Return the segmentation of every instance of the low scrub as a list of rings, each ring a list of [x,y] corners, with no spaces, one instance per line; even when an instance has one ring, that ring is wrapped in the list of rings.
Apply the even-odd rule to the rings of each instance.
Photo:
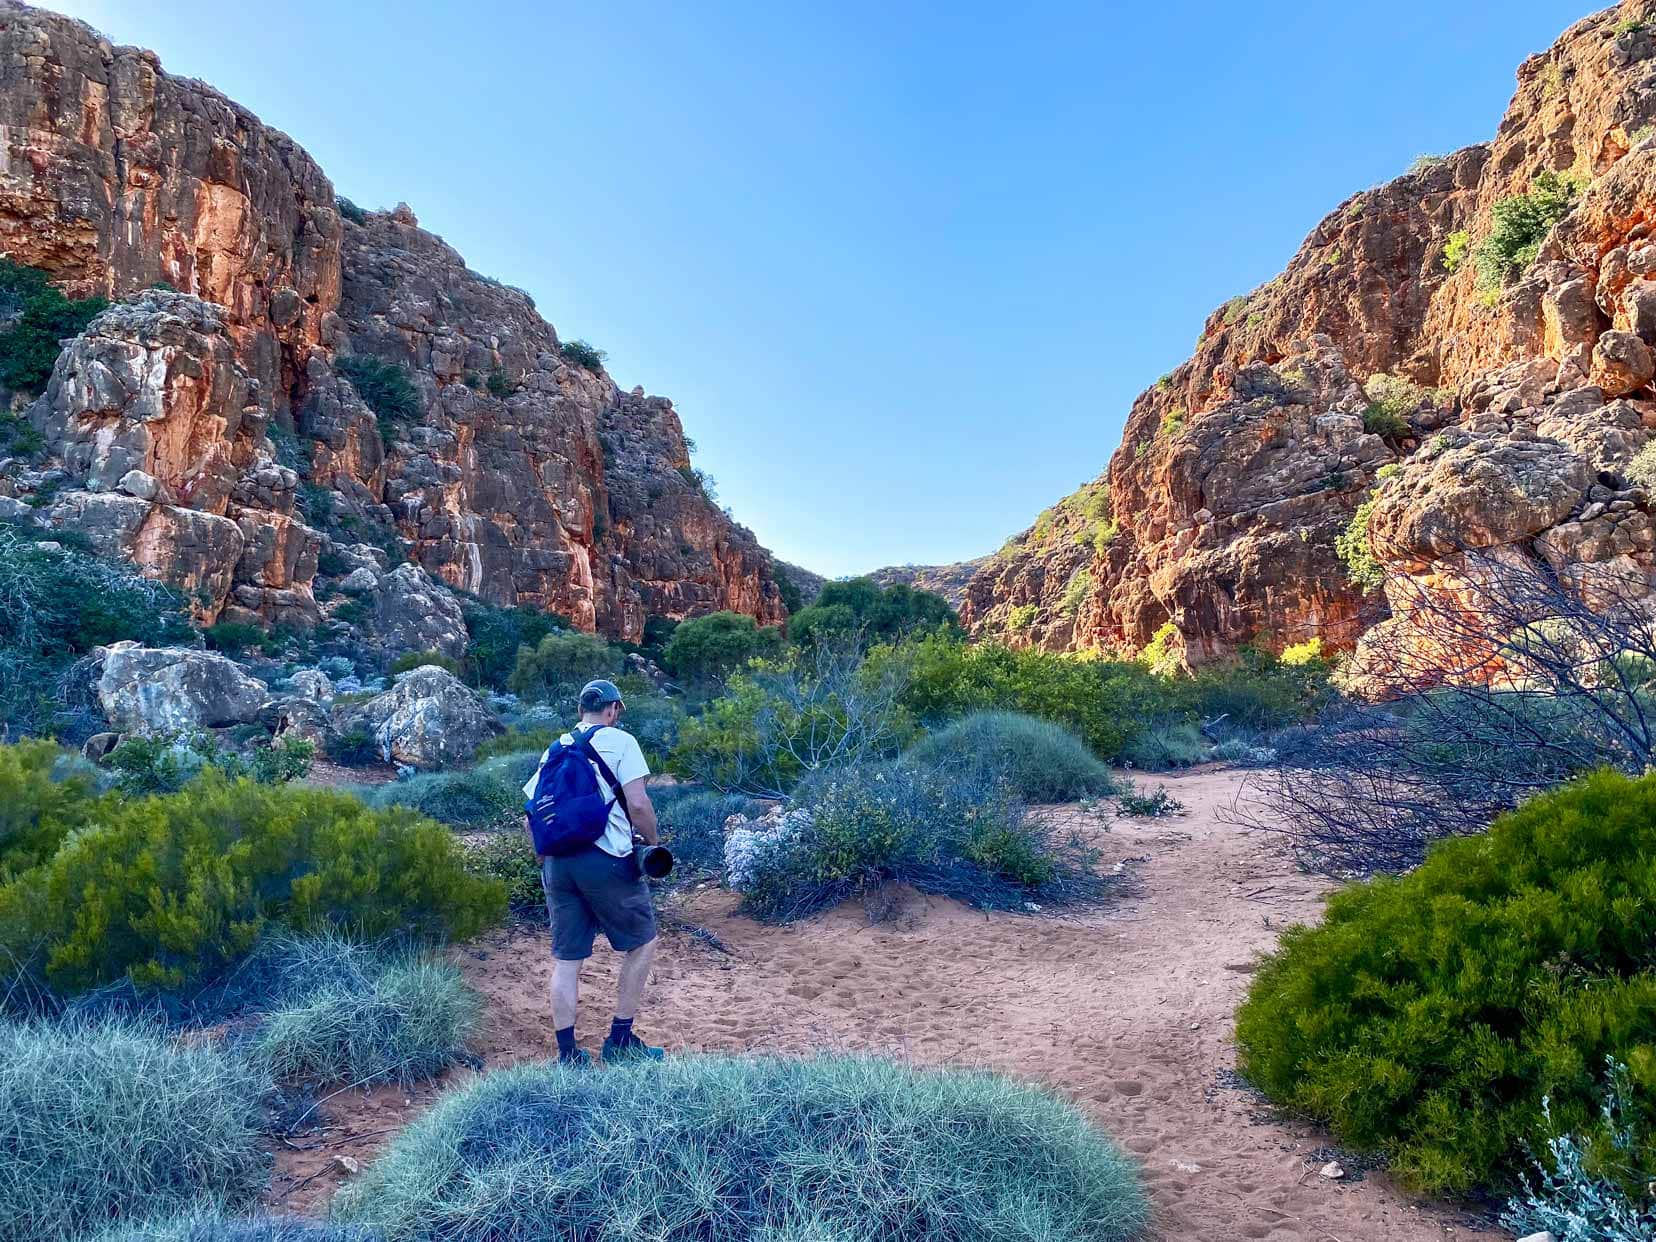
[[[334,364],[336,370],[348,378],[359,395],[382,423],[382,436],[386,431],[386,424],[405,422],[417,418],[421,412],[420,396],[407,369],[392,362],[367,355],[338,356]]]
[[[613,677],[621,671],[622,653],[599,637],[577,631],[545,635],[533,649],[526,646],[519,649],[508,682],[511,691],[527,699],[573,708],[573,699],[586,682],[597,677]]]
[[[725,849],[727,881],[743,894],[743,910],[758,919],[781,922],[803,917],[894,880],[983,908],[1017,910],[1048,905],[1085,904],[1102,900],[1108,887],[1093,869],[1094,857],[1076,840],[1060,837],[1043,818],[1030,815],[1000,779],[985,774],[970,782],[961,775],[901,763],[860,765],[833,772],[802,787],[787,815],[732,832]]]
[[[694,872],[719,872],[723,865],[724,823],[733,816],[752,816],[763,812],[764,804],[739,794],[728,794],[689,784],[655,786],[648,791],[657,812],[664,842],[673,852],[676,862],[675,874]]]
[[[263,1015],[253,1039],[253,1049],[277,1081],[288,1083],[349,1083],[360,1085],[394,1080],[405,1083],[428,1078],[462,1059],[479,1015],[479,999],[464,983],[456,965],[427,954],[375,950],[332,935],[313,939],[285,937],[260,956],[268,959],[262,970],[272,976],[277,1002]]]
[[[75,761],[54,743],[42,740],[27,740],[11,746],[0,745],[0,884],[14,874],[46,862],[73,830],[85,822],[98,795],[93,771]]]
[[[465,650],[463,665],[465,679],[473,685],[496,690],[505,689],[521,646],[534,647],[549,634],[570,628],[569,618],[527,607],[506,607],[490,604],[478,598],[463,596],[462,609],[470,639]]]
[[[26,733],[87,734],[100,727],[102,719],[81,686],[73,685],[67,675],[76,658],[96,646],[127,638],[158,646],[190,637],[181,596],[171,588],[139,576],[132,567],[100,559],[64,532],[52,532],[48,540],[55,548],[41,544],[28,530],[0,523],[0,657],[0,740]]]
[[[223,748],[210,733],[173,735],[154,734],[130,736],[111,752],[105,762],[121,792],[130,796],[178,792],[209,766],[230,777],[246,776],[264,785],[282,784],[303,778],[310,770],[317,750],[314,741],[292,738],[259,744],[244,753]]]
[[[1198,726],[1191,721],[1177,721],[1152,725],[1135,734],[1123,747],[1120,757],[1123,763],[1134,768],[1149,771],[1163,771],[1194,765],[1209,758],[1210,750]]]
[[[1598,1106],[1598,1079],[1608,1057],[1628,1067],[1635,1105],[1626,1120],[1648,1165],[1656,1118],[1656,1044],[1649,1018],[1656,1010],[1656,975],[1649,946],[1656,941],[1656,775],[1635,779],[1603,771],[1531,800],[1495,821],[1487,834],[1436,843],[1420,867],[1403,878],[1379,878],[1351,886],[1332,897],[1322,925],[1291,929],[1257,976],[1236,1023],[1241,1069],[1275,1101],[1327,1124],[1343,1145],[1384,1154],[1405,1185],[1449,1194],[1511,1183],[1527,1148],[1540,1152],[1555,1133],[1579,1133],[1598,1159],[1610,1150],[1607,1123]]]
[[[176,989],[212,976],[250,951],[264,930],[285,927],[306,933],[345,928],[360,937],[466,938],[502,916],[505,898],[499,887],[464,870],[462,848],[447,828],[401,809],[372,810],[350,795],[322,789],[264,785],[208,771],[177,794],[98,803],[98,812],[43,865],[0,885],[0,957],[58,994],[72,994],[129,976],[138,988]]]
[[[378,1234],[364,1228],[297,1218],[268,1216],[230,1217],[217,1212],[203,1211],[164,1221],[122,1228],[97,1235],[88,1242],[382,1242]]]
[[[1626,1066],[1611,1059],[1606,1070],[1605,1096],[1600,1111],[1604,1129],[1596,1142],[1577,1134],[1557,1134],[1548,1142],[1546,1156],[1534,1158],[1534,1172],[1523,1177],[1523,1192],[1511,1199],[1500,1223],[1518,1238],[1546,1234],[1571,1242],[1646,1242],[1656,1235],[1656,1151],[1650,1143],[1641,1144],[1630,1076]],[[1551,1112],[1544,1101],[1543,1114]]]
[[[510,778],[517,773],[510,760],[503,768],[499,760],[490,760],[487,764],[466,770],[420,774],[362,790],[364,801],[376,808],[404,807],[457,828],[469,830],[499,827],[520,818],[523,808],[522,784],[529,774],[525,772],[515,782]]]
[[[212,1044],[182,1045],[158,1027],[103,1024],[0,1023],[0,1191],[0,1242],[36,1242],[49,1238],[73,1238],[114,1221],[161,1217],[206,1200],[236,1206],[252,1201],[265,1184],[269,1164],[261,1143],[268,1079],[253,1063]]]
[[[1117,805],[1121,814],[1132,817],[1157,818],[1179,813],[1185,809],[1184,804],[1168,792],[1165,786],[1159,785],[1148,794],[1135,787],[1130,787],[1117,795]]]
[[[1048,803],[1067,802],[1112,792],[1116,786],[1106,765],[1094,755],[1075,734],[1061,725],[1013,712],[987,711],[970,714],[926,736],[906,753],[909,761],[945,772],[961,773],[974,784],[999,778],[1023,801]]]
[[[573,339],[561,342],[559,346],[560,354],[565,360],[597,374],[601,373],[607,357],[606,352],[581,339]]]
[[[547,913],[541,866],[523,832],[518,830],[502,830],[469,844],[466,865],[473,874],[504,886],[510,913],[518,919],[544,920]]]
[[[758,1239],[898,1238],[950,1242],[995,1238],[1050,1242],[1116,1242],[1138,1236],[1148,1222],[1146,1202],[1133,1164],[1071,1106],[1037,1089],[984,1073],[921,1070],[874,1059],[763,1060],[676,1058],[648,1069],[581,1074],[541,1064],[500,1071],[449,1095],[397,1139],[387,1154],[339,1195],[335,1217],[375,1225],[390,1242],[477,1242],[500,1238],[591,1242],[618,1236],[734,1242]]]

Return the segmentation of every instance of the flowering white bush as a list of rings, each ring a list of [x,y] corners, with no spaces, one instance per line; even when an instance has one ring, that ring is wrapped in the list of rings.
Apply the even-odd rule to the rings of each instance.
[[[775,852],[793,843],[813,822],[810,811],[802,809],[785,810],[776,808],[756,820],[734,815],[727,821],[724,858],[726,884],[736,891],[745,893],[752,885],[760,870]]]

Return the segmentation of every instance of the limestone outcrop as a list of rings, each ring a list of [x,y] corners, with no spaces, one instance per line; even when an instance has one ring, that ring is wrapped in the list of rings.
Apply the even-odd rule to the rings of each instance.
[[[1574,574],[1608,561],[1652,579],[1651,500],[1631,463],[1656,426],[1656,237],[1656,32],[1639,5],[1625,4],[1583,19],[1518,69],[1518,89],[1492,142],[1431,160],[1342,204],[1315,229],[1281,276],[1209,316],[1193,358],[1141,394],[1129,414],[1122,444],[1097,482],[1051,509],[978,571],[966,588],[961,614],[973,630],[1057,649],[1139,650],[1163,630],[1191,664],[1222,657],[1245,642],[1278,648],[1313,637],[1347,650],[1387,614],[1386,595],[1353,580],[1333,544],[1367,501],[1364,538],[1380,572],[1429,581],[1468,549],[1500,549]],[[1493,232],[1497,205],[1545,184],[1565,186],[1573,196],[1562,219],[1494,286],[1467,257]],[[1375,416],[1375,382],[1417,395],[1395,422]],[[1373,641],[1400,641],[1397,624],[1386,623]]]
[[[167,735],[253,722],[270,697],[264,685],[221,654],[180,648],[146,648],[135,642],[119,642],[97,651],[102,666],[95,685],[101,708],[113,728],[119,732]]]
[[[342,733],[361,728],[371,736],[385,760],[422,768],[438,768],[466,762],[485,740],[503,731],[497,720],[471,689],[443,668],[424,665],[401,675],[391,689],[357,706],[336,710],[333,723]]]
[[[185,589],[200,620],[357,628],[389,650],[459,651],[466,639],[455,587],[498,605],[540,607],[617,638],[640,640],[645,620],[732,608],[771,624],[785,616],[767,552],[704,493],[670,401],[620,389],[591,355],[577,362],[525,293],[479,276],[407,209],[367,214],[337,200],[325,173],[291,140],[200,82],[168,76],[152,52],[112,45],[82,24],[9,0],[0,0],[0,249],[10,261],[42,269],[71,296],[100,295],[116,302],[66,345],[44,393],[0,394],[44,436],[44,455],[0,460],[0,510],[85,534],[99,547]],[[412,396],[393,411],[377,407],[363,365],[393,368]],[[371,614],[346,607],[352,574]]]

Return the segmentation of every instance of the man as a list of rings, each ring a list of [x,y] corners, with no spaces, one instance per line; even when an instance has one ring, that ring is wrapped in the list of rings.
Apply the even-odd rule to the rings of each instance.
[[[623,953],[614,1021],[601,1051],[605,1063],[662,1059],[663,1049],[647,1046],[633,1031],[633,1021],[655,956],[657,929],[648,886],[634,858],[634,834],[651,846],[659,843],[656,815],[644,785],[649,769],[636,739],[616,725],[625,708],[619,689],[609,680],[592,680],[582,690],[579,701],[581,717],[576,733],[584,733],[619,785],[618,791],[597,763],[592,764],[600,792],[614,800],[603,835],[591,846],[572,856],[540,858],[551,925],[555,960],[551,996],[560,1063],[589,1065],[590,1056],[576,1045],[575,1032],[580,975],[600,927],[614,950]],[[535,797],[539,768],[523,789],[527,801]],[[561,743],[571,746],[576,738],[565,733]]]

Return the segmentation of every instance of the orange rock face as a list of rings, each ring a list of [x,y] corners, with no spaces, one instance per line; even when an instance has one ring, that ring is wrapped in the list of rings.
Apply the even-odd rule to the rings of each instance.
[[[100,295],[118,301],[60,356],[50,387],[27,412],[50,446],[45,462],[0,461],[0,508],[43,515],[187,589],[201,617],[314,624],[318,562],[386,577],[386,548],[404,548],[423,574],[503,604],[559,610],[583,627],[637,641],[649,615],[673,618],[727,607],[773,623],[784,616],[767,551],[705,496],[692,475],[680,421],[666,400],[619,392],[609,376],[565,362],[556,335],[526,295],[478,276],[405,210],[343,221],[329,178],[291,139],[200,82],[167,76],[153,53],[110,44],[81,23],[0,0],[0,248],[12,261],[44,269],[72,296]],[[344,355],[368,356],[402,368],[418,394],[417,412],[385,426],[335,364]],[[429,599],[428,583],[416,573],[397,597]]]
[[[1633,10],[1610,9],[1580,21],[1518,71],[1518,89],[1493,141],[1430,162],[1342,204],[1309,236],[1282,276],[1210,315],[1193,358],[1137,398],[1121,446],[1091,491],[1107,491],[1110,516],[1073,541],[1044,540],[1039,522],[986,564],[967,587],[962,616],[974,630],[1060,649],[1140,650],[1164,626],[1192,664],[1255,642],[1278,648],[1313,636],[1344,649],[1387,613],[1385,597],[1354,584],[1333,545],[1360,504],[1381,489],[1366,532],[1380,567],[1421,576],[1456,549],[1505,547],[1564,566],[1615,556],[1648,563],[1633,529],[1648,523],[1650,500],[1627,471],[1646,439],[1656,336],[1656,151],[1656,31],[1624,20]],[[1490,296],[1479,289],[1474,264],[1453,257],[1489,237],[1497,203],[1531,189],[1545,172],[1583,188],[1530,265]],[[1376,375],[1412,384],[1401,425],[1388,427],[1371,412]]]

